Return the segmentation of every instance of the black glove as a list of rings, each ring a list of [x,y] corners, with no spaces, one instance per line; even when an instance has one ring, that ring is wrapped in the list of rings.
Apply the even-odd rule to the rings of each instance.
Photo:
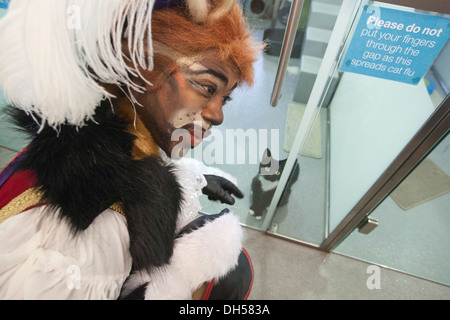
[[[207,182],[207,186],[202,189],[203,194],[207,195],[209,200],[219,200],[223,203],[231,205],[235,204],[235,199],[231,196],[233,195],[239,198],[243,198],[244,196],[237,186],[228,180],[222,177],[214,175],[205,175]]]

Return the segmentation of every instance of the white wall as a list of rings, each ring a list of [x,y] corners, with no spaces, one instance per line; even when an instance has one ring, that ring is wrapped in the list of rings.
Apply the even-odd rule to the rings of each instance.
[[[425,86],[422,81],[416,86],[349,73],[345,73],[330,105],[330,228],[330,233],[339,224],[396,157],[434,111],[434,107],[430,99]]]

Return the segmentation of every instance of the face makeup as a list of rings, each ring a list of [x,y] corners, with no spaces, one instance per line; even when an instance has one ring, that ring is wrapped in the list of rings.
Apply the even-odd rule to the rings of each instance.
[[[145,93],[144,107],[139,111],[141,118],[159,146],[170,156],[175,147],[184,149],[197,147],[208,134],[213,125],[220,125],[223,121],[223,106],[230,98],[231,94],[237,85],[238,74],[230,64],[217,60],[213,53],[203,55],[202,60],[181,67],[174,71],[158,91]]]

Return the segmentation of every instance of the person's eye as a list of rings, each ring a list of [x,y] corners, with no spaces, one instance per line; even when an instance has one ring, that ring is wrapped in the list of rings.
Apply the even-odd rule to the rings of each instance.
[[[217,90],[216,86],[212,85],[204,85],[206,84],[202,85],[203,87],[210,96],[214,96],[216,94]]]
[[[214,84],[201,82],[197,82],[196,84],[198,89],[199,89],[200,93],[207,97],[212,97],[216,94],[217,90],[217,88]]]
[[[198,81],[190,81],[190,82],[197,91],[198,93],[207,98],[211,98],[212,97],[217,93],[217,89],[216,85],[208,83],[206,83]]]

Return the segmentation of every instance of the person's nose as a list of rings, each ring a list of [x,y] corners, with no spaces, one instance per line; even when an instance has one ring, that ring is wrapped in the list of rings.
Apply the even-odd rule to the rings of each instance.
[[[224,120],[223,107],[223,99],[219,96],[217,96],[210,100],[206,108],[202,110],[202,115],[205,120],[209,122],[213,125],[216,126],[222,124]]]

